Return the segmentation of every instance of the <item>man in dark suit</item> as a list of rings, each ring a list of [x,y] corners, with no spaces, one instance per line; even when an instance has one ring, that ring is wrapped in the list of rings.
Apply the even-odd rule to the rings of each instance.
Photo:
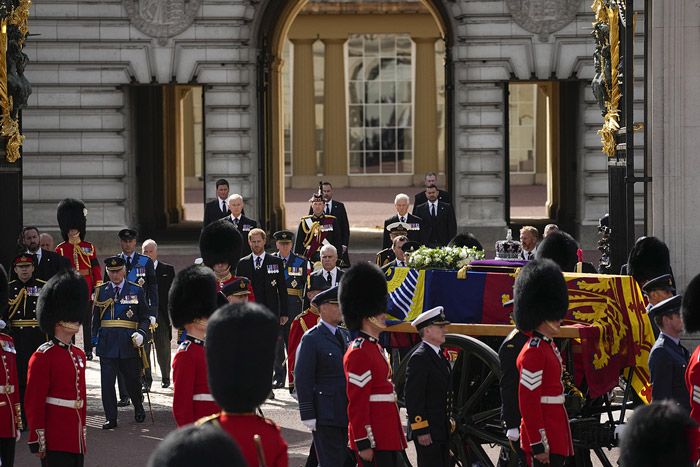
[[[216,192],[217,196],[216,199],[205,204],[203,227],[217,220],[225,217],[230,214],[228,207],[227,199],[229,194],[229,184],[227,180],[223,179],[216,180]]]
[[[350,233],[349,222],[346,209],[344,203],[337,201],[333,199],[333,190],[330,182],[321,182],[324,205],[323,213],[327,215],[332,215],[336,217],[337,225],[340,231],[340,238],[339,242],[343,251],[338,251],[341,267],[350,267],[348,251]],[[308,214],[313,215],[313,208],[310,206]]]
[[[65,258],[54,251],[50,251],[40,248],[40,233],[37,227],[33,226],[27,226],[22,229],[20,240],[21,246],[25,248],[25,253],[36,256],[36,268],[33,274],[35,278],[46,282],[58,272],[61,270],[72,268],[70,262]],[[11,278],[16,280],[16,274],[11,270]]]
[[[425,175],[424,182],[424,186],[427,187],[431,185],[437,186],[437,176],[435,172],[430,172]],[[425,203],[428,201],[424,189],[422,191],[414,195],[414,207]],[[443,190],[438,190],[438,200],[445,203],[450,203],[450,197],[448,192]]]
[[[244,203],[242,196],[239,194],[232,194],[228,199],[228,203],[230,214],[227,218],[238,230],[243,240],[241,248],[241,255],[244,256],[250,254],[251,250],[247,240],[250,232],[254,229],[259,227],[258,222],[243,215]]]
[[[409,358],[406,371],[405,398],[411,437],[415,443],[419,467],[446,466],[451,465],[449,459],[449,435],[451,431],[452,389],[450,362],[443,354],[440,347],[445,341],[445,326],[450,324],[445,318],[442,307],[436,307],[421,314],[411,323],[419,332],[423,342]]]
[[[408,224],[408,229],[407,236],[409,240],[422,243],[423,237],[423,220],[419,217],[409,213],[409,197],[405,194],[401,193],[396,195],[394,204],[397,212],[397,214],[385,220],[384,223],[383,248],[390,248],[392,244],[390,237],[389,230],[386,228],[391,224],[399,222]]]
[[[161,387],[166,388],[170,386],[171,352],[172,328],[168,312],[168,295],[175,276],[175,271],[173,266],[158,259],[158,245],[153,239],[147,239],[142,245],[142,253],[150,258],[154,263],[156,279],[158,287],[158,313],[156,322],[157,326],[153,334],[153,341],[158,363],[161,373]],[[146,382],[150,385],[152,380]]]
[[[688,350],[680,344],[680,337],[683,331],[683,324],[680,314],[682,296],[676,295],[656,305],[652,308],[654,319],[660,331],[659,337],[652,348],[649,355],[649,365],[652,387],[652,401],[654,402],[664,399],[671,399],[690,414],[690,398],[685,380],[685,374],[690,354]]]
[[[346,329],[339,327],[342,317],[338,302],[338,286],[317,294],[311,303],[320,310],[320,321],[303,335],[297,354],[297,362],[294,372],[301,419],[305,426],[312,431],[313,443],[320,466],[335,466],[354,465],[351,454],[347,448],[348,438],[347,429],[348,425],[346,383],[343,367],[343,358],[349,342],[349,335]]]
[[[438,200],[438,189],[433,185],[426,188],[425,192],[428,200],[427,202],[418,206],[414,207],[414,214],[423,219],[423,243],[432,248],[446,246],[455,235],[457,230],[455,213],[453,208],[450,204],[442,202]]]
[[[241,258],[237,264],[236,275],[246,277],[251,281],[256,302],[264,305],[279,317],[280,324],[284,325],[288,319],[288,304],[287,287],[284,272],[284,264],[281,258],[266,253],[264,249],[267,234],[261,229],[256,228],[249,231],[248,242],[252,253]]]
[[[320,257],[321,261],[321,268],[311,273],[311,281],[317,281],[321,280],[324,281],[327,288],[334,287],[339,284],[343,274],[343,271],[336,266],[337,262],[337,249],[332,245],[324,245],[321,249]]]

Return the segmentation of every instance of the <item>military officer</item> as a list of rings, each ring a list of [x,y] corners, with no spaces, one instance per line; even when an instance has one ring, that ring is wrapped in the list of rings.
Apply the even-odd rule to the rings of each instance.
[[[381,266],[382,271],[386,272],[388,269],[396,267],[407,267],[408,265],[406,256],[402,248],[404,244],[408,242],[408,238],[402,235],[397,237],[392,240],[392,248],[391,250],[394,256],[394,259],[383,266]]]
[[[273,387],[278,388],[284,387],[286,373],[285,350],[288,346],[289,331],[292,320],[302,312],[303,304],[303,292],[309,268],[308,261],[292,252],[293,232],[286,230],[282,230],[272,234],[278,251],[272,255],[282,258],[287,289],[287,308],[289,320],[285,324],[280,326],[280,340],[278,341],[273,382]]]
[[[348,413],[349,421],[348,430],[350,445],[361,467],[378,465],[390,467],[402,467],[407,464],[404,451],[407,445],[402,426],[391,376],[391,369],[386,352],[378,342],[379,335],[386,327],[385,320],[388,295],[387,284],[383,273],[377,266],[369,263],[358,263],[349,269],[342,278],[339,290],[339,299],[345,323],[350,331],[359,331],[359,335],[350,345],[344,357],[344,369],[347,381]]]
[[[29,449],[40,458],[43,466],[61,466],[82,467],[86,450],[86,387],[85,376],[86,358],[85,353],[71,343],[80,326],[88,304],[89,296],[87,285],[80,273],[71,270],[59,272],[48,281],[40,295],[37,308],[37,318],[41,329],[50,336],[50,340],[39,347],[30,359],[25,401],[29,432]]]
[[[13,467],[14,463],[16,439],[19,433],[23,428],[23,422],[20,413],[20,401],[18,389],[18,376],[15,345],[12,337],[0,332],[0,460],[0,465]],[[5,283],[0,284],[0,289],[6,287],[6,278],[0,273],[0,281],[5,281]]]
[[[647,311],[655,336],[657,339],[660,333],[653,315],[652,310],[655,305],[674,296],[676,291],[671,274],[664,274],[647,281],[642,287],[642,291],[644,295],[648,300]]]
[[[336,247],[336,251],[342,251],[342,242],[340,229],[336,217],[330,214],[324,214],[325,203],[322,192],[322,187],[319,187],[318,192],[313,194],[309,201],[311,204],[312,214],[302,217],[296,233],[296,240],[294,250],[296,254],[305,258],[313,263],[320,260],[320,248],[324,245],[329,243]]]
[[[667,399],[673,400],[689,413],[690,405],[688,391],[685,385],[685,373],[690,355],[689,351],[680,343],[680,337],[683,331],[683,324],[680,314],[682,296],[676,295],[656,305],[652,308],[654,319],[660,331],[659,336],[649,354],[649,365],[652,387],[652,401]]]
[[[88,287],[89,297],[92,297],[96,287],[102,283],[102,274],[95,247],[92,243],[85,241],[87,209],[81,200],[66,198],[59,203],[57,210],[57,218],[63,240],[56,248],[56,252],[67,259],[70,263],[72,268],[78,272],[85,280]],[[92,360],[91,316],[90,311],[91,309],[89,305],[85,310],[85,315],[82,322],[83,330],[83,345],[88,360]]]
[[[686,288],[682,301],[681,312],[684,328],[686,333],[695,333],[700,331],[700,275],[696,275],[690,282]],[[689,400],[691,408],[690,416],[700,425],[700,344],[694,350],[690,357],[685,375],[686,386],[689,394]]]
[[[403,237],[406,239],[404,242],[408,240],[407,236],[409,227],[410,227],[407,223],[395,222],[388,225],[386,228],[389,232],[389,237],[391,242],[391,246],[378,252],[375,257],[375,262],[380,268],[385,266],[396,259],[396,254],[393,248],[394,241],[396,238]]]
[[[199,422],[217,424],[236,441],[249,466],[265,465],[269,467],[288,467],[287,444],[281,435],[279,427],[273,422],[256,414],[256,409],[267,399],[272,387],[271,375],[273,367],[278,329],[278,316],[259,303],[239,303],[226,305],[217,310],[209,319],[207,331],[206,359],[211,393],[223,411]],[[255,435],[260,436],[261,457],[256,450]]]
[[[219,293],[219,295],[224,297],[227,303],[241,303],[249,301],[250,289],[249,291],[250,281],[244,277],[238,277],[224,286]]]
[[[181,426],[192,423],[203,417],[220,411],[209,390],[204,346],[205,342],[207,319],[217,307],[216,280],[212,270],[205,266],[192,265],[178,273],[170,290],[169,312],[172,323],[178,328],[185,328],[187,335],[179,347],[173,361],[173,380],[174,384],[173,411],[177,426]]]
[[[441,348],[445,341],[445,328],[450,322],[446,320],[442,307],[436,307],[420,314],[411,324],[417,329],[422,340],[421,344],[410,356],[406,368],[405,399],[411,436],[415,444],[419,467],[451,466],[449,456],[449,436],[452,430],[451,418],[452,392],[451,367]]]
[[[47,340],[47,335],[39,328],[39,324],[36,318],[36,309],[38,297],[45,282],[34,277],[36,260],[34,255],[21,254],[14,259],[13,268],[17,278],[9,283],[9,307],[3,319],[8,325],[8,331],[14,340],[14,345],[17,353],[16,357],[19,380],[18,385],[19,399],[23,404],[27,377],[27,371],[30,358],[36,349]]]
[[[520,430],[521,447],[534,467],[547,465],[553,467],[563,466],[567,457],[573,456],[573,446],[567,413],[564,404],[564,389],[562,381],[562,358],[552,336],[559,332],[561,321],[568,311],[568,291],[561,269],[550,259],[534,259],[522,268],[515,282],[514,307],[514,319],[518,330],[532,334],[518,356],[517,365],[520,375],[518,397],[522,420]]]
[[[135,419],[139,424],[145,420],[145,413],[142,402],[141,387],[141,365],[146,363],[143,345],[150,326],[148,306],[143,290],[137,283],[125,281],[126,272],[124,257],[115,256],[106,259],[105,264],[111,282],[98,287],[93,308],[93,334],[97,348],[97,354],[100,358],[102,401],[106,419],[103,429],[112,429],[117,427],[117,400],[114,387],[118,372],[123,375],[126,389],[135,409]]]
[[[417,251],[420,247],[421,245],[417,242],[411,241],[409,241],[404,243],[401,247],[402,250],[404,254],[405,259],[405,263],[408,265],[410,257],[410,255]]]

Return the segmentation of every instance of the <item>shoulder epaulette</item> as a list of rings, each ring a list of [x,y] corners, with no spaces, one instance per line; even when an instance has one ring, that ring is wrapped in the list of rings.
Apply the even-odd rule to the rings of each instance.
[[[312,215],[304,215],[306,216],[302,216],[301,219],[311,218],[314,216]]]
[[[216,425],[219,426],[218,418],[220,414],[216,413],[208,416],[203,417],[194,422],[195,425],[198,426],[211,423]]]
[[[529,347],[539,347],[541,340],[539,337],[532,337],[530,340]]]
[[[357,349],[361,348],[365,340],[364,338],[360,337],[358,338],[357,338],[353,341],[353,345],[352,347],[353,349]]]
[[[129,281],[127,282],[130,284],[136,286],[140,288],[142,288],[142,286],[135,282]]]
[[[42,284],[46,284],[46,281],[39,279],[35,279],[35,281]]]
[[[19,280],[16,279],[11,280],[8,284],[9,285],[11,285]]]
[[[324,217],[326,218],[337,219],[337,217],[331,214],[325,214]]]
[[[52,341],[48,341],[38,347],[37,352],[44,353],[50,349],[54,346],[54,343]]]
[[[191,341],[188,340],[184,340],[178,347],[178,351],[187,351],[190,345],[191,345]]]

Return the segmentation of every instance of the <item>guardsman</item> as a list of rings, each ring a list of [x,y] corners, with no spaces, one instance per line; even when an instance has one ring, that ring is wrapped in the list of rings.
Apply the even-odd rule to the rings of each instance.
[[[249,466],[288,467],[287,444],[281,435],[280,428],[272,421],[255,414],[256,409],[266,400],[272,389],[271,377],[275,355],[275,345],[278,334],[278,317],[262,305],[255,303],[227,304],[220,308],[210,317],[207,327],[207,338],[206,353],[211,393],[223,411],[219,414],[202,419],[198,423],[216,423],[236,441]],[[259,454],[255,440],[256,434],[259,438]]]
[[[685,332],[690,334],[695,333],[700,331],[700,275],[696,275],[690,282],[686,288],[682,301],[681,311]],[[685,375],[686,385],[689,395],[689,399],[691,410],[691,416],[696,422],[700,424],[700,346],[697,346],[691,355],[688,364]]]
[[[220,219],[204,227],[200,236],[199,243],[200,253],[204,264],[213,270],[215,274],[217,282],[217,292],[221,292],[222,288],[237,278],[232,272],[232,268],[235,269],[241,254],[242,237],[234,225],[226,219]],[[252,286],[249,282],[249,301],[255,301]],[[227,302],[221,298],[218,305],[222,305]]]
[[[67,259],[70,263],[72,268],[78,272],[86,281],[91,301],[96,287],[102,283],[102,274],[95,247],[92,243],[85,241],[87,209],[82,201],[76,199],[66,198],[59,203],[57,210],[57,218],[63,240],[56,248],[56,252]],[[90,305],[85,310],[85,315],[82,320],[83,332],[83,344],[88,360],[92,360],[92,346]]]
[[[29,449],[42,460],[42,466],[83,466],[86,449],[86,387],[85,376],[86,358],[85,353],[71,343],[79,328],[88,305],[89,295],[87,285],[82,276],[73,270],[59,272],[49,280],[42,290],[38,301],[37,316],[40,327],[51,339],[39,347],[30,359],[25,401],[29,433]]]
[[[323,245],[329,243],[336,247],[336,251],[342,251],[341,236],[340,228],[335,216],[324,213],[325,203],[322,192],[322,187],[320,186],[318,192],[313,194],[309,201],[311,204],[312,214],[302,217],[297,230],[294,251],[297,255],[301,256],[314,263],[320,260],[320,250]]]
[[[278,251],[273,254],[283,260],[284,274],[287,287],[287,308],[289,320],[280,327],[281,337],[278,341],[273,382],[273,387],[278,388],[284,387],[286,374],[285,351],[288,346],[289,333],[292,321],[303,311],[303,294],[309,267],[308,261],[292,252],[293,232],[286,230],[282,230],[272,234]]]
[[[172,432],[159,444],[149,459],[148,467],[188,467],[196,465],[207,466],[248,467],[239,449],[230,436],[212,424],[192,425],[180,428]]]
[[[524,266],[516,280],[514,288],[514,319],[518,330],[532,334],[518,356],[517,365],[520,374],[518,398],[522,418],[520,432],[521,447],[535,467],[547,465],[553,467],[563,466],[567,458],[573,455],[573,446],[567,413],[564,404],[564,387],[562,381],[563,366],[561,355],[552,337],[560,331],[560,324],[568,311],[568,291],[561,269],[550,259],[535,259]]]
[[[655,305],[652,309],[654,319],[660,331],[660,334],[649,354],[649,368],[652,386],[652,401],[667,399],[673,400],[690,414],[690,405],[688,391],[685,385],[685,373],[690,355],[687,349],[681,344],[680,339],[683,332],[683,324],[680,314],[682,296],[677,295]]]
[[[648,281],[665,274],[669,274],[673,275],[670,264],[670,255],[668,247],[663,241],[656,237],[640,237],[636,241],[629,254],[626,265],[623,265],[623,274],[629,274],[637,281],[640,287],[643,287]]]
[[[34,277],[36,258],[32,255],[23,254],[16,257],[13,262],[13,268],[17,278],[9,283],[9,307],[7,311],[7,315],[2,318],[8,325],[7,331],[13,338],[16,351],[17,370],[19,377],[18,387],[19,399],[23,404],[27,378],[27,371],[30,358],[36,349],[47,340],[47,335],[39,328],[39,324],[36,318],[36,312],[37,302],[41,289],[46,283]]]
[[[0,372],[0,415],[0,465],[7,466],[14,465],[16,439],[23,428],[23,423],[20,411],[20,404],[16,356],[16,351],[12,337],[0,332],[0,359],[2,363],[2,368]],[[7,280],[3,268],[0,272],[0,296],[3,290],[7,291]],[[5,306],[7,301],[5,296]]]
[[[344,357],[344,369],[347,382],[348,410],[349,423],[348,430],[350,445],[356,456],[360,467],[379,465],[389,467],[402,467],[408,464],[404,451],[407,446],[397,404],[387,353],[378,342],[379,334],[386,329],[385,319],[388,294],[385,276],[377,266],[369,263],[358,263],[349,269],[342,278],[339,291],[339,299],[345,323],[349,331],[359,331],[359,335],[350,345]]]
[[[446,327],[450,322],[446,320],[442,307],[437,307],[421,313],[411,324],[418,330],[422,342],[409,358],[406,369],[406,380],[404,392],[411,437],[415,444],[419,467],[434,467],[451,465],[449,453],[449,437],[455,426],[451,417],[452,405],[452,373],[450,364],[440,347],[445,343]]]
[[[389,233],[389,237],[391,242],[391,246],[378,252],[375,257],[375,262],[380,268],[385,266],[396,259],[396,254],[393,247],[395,238],[402,237],[406,239],[404,242],[408,240],[407,235],[410,227],[407,223],[395,222],[387,225],[386,229]]]
[[[180,345],[173,360],[173,380],[174,384],[173,411],[177,426],[181,426],[192,423],[203,417],[219,412],[219,407],[215,402],[209,390],[205,352],[204,348],[207,322],[208,318],[217,307],[216,280],[212,270],[205,266],[193,265],[179,272],[170,290],[169,299],[169,310],[171,321],[176,328],[184,328],[187,332],[187,336]]]
[[[93,334],[100,362],[102,401],[106,419],[102,429],[112,429],[117,427],[117,400],[114,388],[118,372],[122,374],[127,391],[135,409],[135,421],[141,424],[145,419],[145,413],[142,402],[141,379],[141,367],[148,364],[143,347],[150,325],[147,302],[142,288],[136,283],[129,282],[125,279],[126,273],[124,258],[117,256],[106,258],[105,263],[110,282],[98,287],[93,308]]]
[[[651,322],[655,337],[658,338],[659,334],[659,330],[651,311],[655,305],[672,297],[677,293],[674,285],[672,276],[669,274],[664,274],[647,281],[642,287],[642,291],[648,302],[647,309],[647,313]]]
[[[243,303],[249,301],[250,289],[250,280],[244,277],[238,277],[224,286],[219,293],[219,295],[223,296],[227,303]]]

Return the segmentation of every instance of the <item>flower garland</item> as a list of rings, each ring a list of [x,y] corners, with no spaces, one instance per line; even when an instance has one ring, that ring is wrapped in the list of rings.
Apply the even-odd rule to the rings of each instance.
[[[457,270],[463,268],[475,260],[479,260],[484,259],[484,252],[473,247],[452,247],[430,248],[422,246],[417,250],[409,255],[408,262],[408,266],[415,269],[446,269]]]

